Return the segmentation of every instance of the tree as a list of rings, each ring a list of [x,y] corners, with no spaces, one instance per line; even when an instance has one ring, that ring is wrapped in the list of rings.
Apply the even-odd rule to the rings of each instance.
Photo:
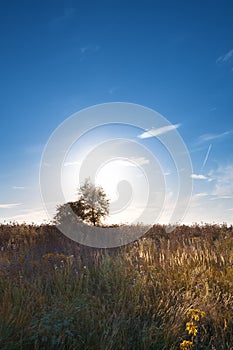
[[[69,223],[73,223],[78,221],[85,220],[84,209],[83,202],[80,200],[77,201],[73,202],[68,202],[62,205],[57,206],[57,212],[54,218],[54,221],[56,224],[60,224],[65,222]]]
[[[106,194],[101,186],[96,186],[90,182],[90,179],[86,179],[83,185],[78,189],[79,199],[74,202],[69,202],[64,204],[57,207],[57,212],[54,218],[54,221],[59,224],[65,221],[71,223],[75,220],[79,221],[81,220],[87,223],[91,223],[95,226],[101,224],[101,218],[106,217],[109,213],[109,201],[106,197]],[[72,215],[76,213],[76,216]]]
[[[100,224],[102,218],[106,217],[109,213],[109,201],[106,197],[106,195],[102,187],[100,186],[95,186],[92,182],[91,184],[90,179],[86,179],[83,185],[80,187],[79,192],[80,199],[82,203],[84,211],[84,217],[85,215],[84,221],[91,223],[95,226]]]

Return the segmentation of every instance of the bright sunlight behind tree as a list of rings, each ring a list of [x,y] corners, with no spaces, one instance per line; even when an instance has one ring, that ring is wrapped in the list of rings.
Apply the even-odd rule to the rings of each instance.
[[[109,201],[106,197],[104,190],[101,186],[96,186],[92,183],[91,183],[90,179],[86,179],[83,185],[78,190],[79,199],[74,202],[69,202],[64,204],[57,207],[57,211],[56,215],[54,219],[57,224],[61,223],[65,220],[73,221],[74,219],[73,213],[77,215],[77,220],[81,220],[87,223],[90,223],[96,226],[101,224],[101,219],[105,217],[109,214]]]

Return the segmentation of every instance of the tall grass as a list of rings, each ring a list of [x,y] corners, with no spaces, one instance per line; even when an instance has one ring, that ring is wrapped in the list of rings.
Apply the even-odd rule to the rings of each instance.
[[[183,339],[188,339],[186,330],[187,314],[190,309],[201,309],[205,314],[198,329],[198,345],[194,345],[193,349],[233,349],[233,228],[222,225],[186,226],[179,226],[171,233],[166,233],[164,226],[156,225],[148,232],[144,238],[124,247],[113,249],[95,249],[81,246],[65,237],[53,226],[1,225],[0,230],[0,349],[34,349],[38,350],[47,349],[65,350],[69,349],[118,350],[178,349]]]

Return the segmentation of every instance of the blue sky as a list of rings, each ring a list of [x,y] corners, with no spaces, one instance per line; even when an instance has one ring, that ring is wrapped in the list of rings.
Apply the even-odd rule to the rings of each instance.
[[[172,125],[179,125],[178,130],[190,153],[193,166],[193,195],[185,222],[224,222],[233,223],[233,36],[233,4],[231,0],[207,1],[99,1],[26,1],[2,1],[0,15],[0,38],[1,52],[0,59],[1,127],[0,150],[0,220],[39,221],[46,219],[40,197],[39,182],[39,166],[43,148],[54,129],[73,113],[96,104],[119,101],[139,104],[153,109],[165,116]]]

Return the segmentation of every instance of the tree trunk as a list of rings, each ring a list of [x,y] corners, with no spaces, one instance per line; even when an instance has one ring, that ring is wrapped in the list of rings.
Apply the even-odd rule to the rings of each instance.
[[[96,222],[94,212],[94,208],[92,208],[92,221],[94,226],[96,226]]]

